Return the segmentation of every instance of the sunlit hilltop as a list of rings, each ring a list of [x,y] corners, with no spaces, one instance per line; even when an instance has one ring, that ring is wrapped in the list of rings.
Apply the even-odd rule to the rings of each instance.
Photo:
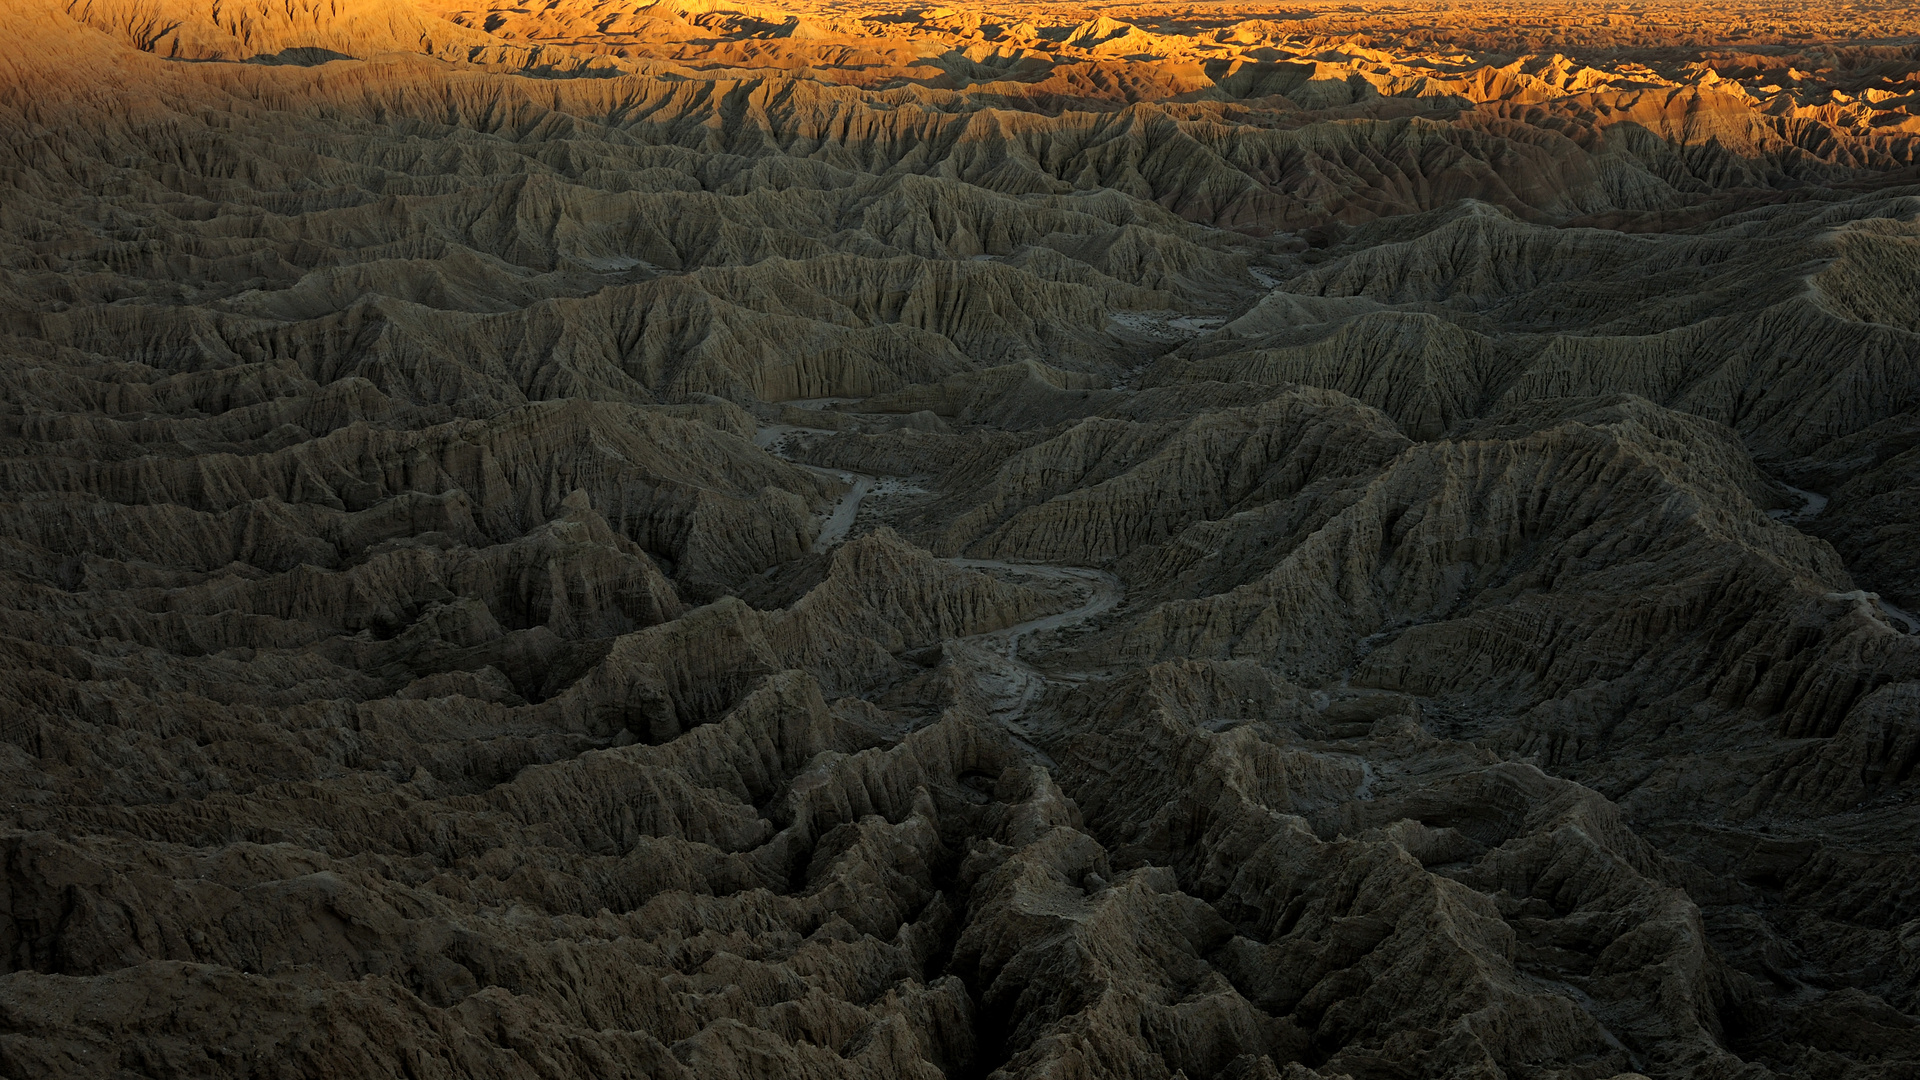
[[[389,0],[6,0],[0,66],[0,1079],[574,1080],[1913,1080],[1920,1058],[1920,9],[1866,4],[1504,3],[885,6]]]

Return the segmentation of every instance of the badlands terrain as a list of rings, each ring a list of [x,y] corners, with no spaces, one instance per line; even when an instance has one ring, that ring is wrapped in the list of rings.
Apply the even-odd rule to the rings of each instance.
[[[1920,250],[1920,6],[1869,2],[1186,4],[769,7],[723,0],[5,0],[0,91],[0,1076],[1042,1080],[1910,1079],[1920,1074]]]

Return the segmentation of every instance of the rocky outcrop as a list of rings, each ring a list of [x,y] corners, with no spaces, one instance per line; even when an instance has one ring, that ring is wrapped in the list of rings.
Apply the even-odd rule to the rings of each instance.
[[[1032,561],[1106,563],[1177,535],[1189,525],[1250,511],[1372,472],[1407,446],[1379,415],[1339,395],[1310,390],[1283,390],[1261,405],[1204,412],[1183,421],[1145,422],[1103,417],[1077,422],[1052,439],[1010,457],[980,483],[983,501],[952,518],[940,545],[978,555]]]

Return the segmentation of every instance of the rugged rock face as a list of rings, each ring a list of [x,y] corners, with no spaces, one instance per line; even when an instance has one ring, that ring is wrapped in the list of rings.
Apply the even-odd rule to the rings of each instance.
[[[0,53],[0,1077],[803,1077],[1192,1080],[1905,1080],[1920,1063],[1920,118],[1920,26],[1909,9],[1426,3],[1277,13],[1212,7],[776,7],[730,3],[15,0]]]

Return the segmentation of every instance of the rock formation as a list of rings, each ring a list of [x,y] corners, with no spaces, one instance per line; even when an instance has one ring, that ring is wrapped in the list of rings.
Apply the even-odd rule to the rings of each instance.
[[[516,1077],[1241,1080],[1897,1080],[1920,1073],[1920,31],[1912,7],[1486,0],[1288,10],[1236,4],[779,6],[724,0],[14,0],[0,51],[0,1077]]]

